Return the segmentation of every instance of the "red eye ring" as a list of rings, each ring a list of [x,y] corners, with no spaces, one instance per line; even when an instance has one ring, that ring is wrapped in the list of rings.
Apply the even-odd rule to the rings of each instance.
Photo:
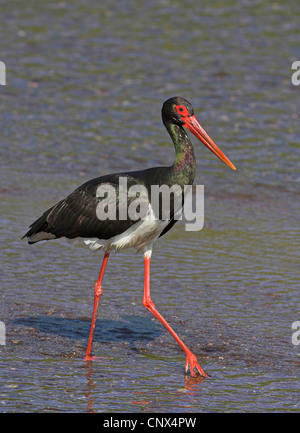
[[[183,117],[190,116],[190,115],[186,107],[181,105],[175,105],[177,111],[180,115],[181,116]]]

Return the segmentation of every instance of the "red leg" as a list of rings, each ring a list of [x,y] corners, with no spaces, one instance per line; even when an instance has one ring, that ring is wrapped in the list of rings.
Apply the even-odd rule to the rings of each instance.
[[[102,281],[106,265],[108,260],[109,254],[110,253],[106,253],[104,256],[99,276],[95,284],[94,301],[93,313],[90,331],[87,349],[86,351],[85,360],[90,360],[92,359],[91,355],[92,349],[93,335],[96,323],[97,316],[100,298],[103,292],[102,287]]]
[[[143,305],[161,322],[174,338],[178,343],[186,354],[186,359],[185,370],[187,373],[189,365],[190,367],[191,376],[196,376],[195,369],[204,377],[209,377],[199,364],[196,357],[187,347],[182,341],[171,327],[162,316],[156,309],[154,304],[151,299],[150,294],[150,257],[145,254],[145,271],[144,288],[144,292]]]

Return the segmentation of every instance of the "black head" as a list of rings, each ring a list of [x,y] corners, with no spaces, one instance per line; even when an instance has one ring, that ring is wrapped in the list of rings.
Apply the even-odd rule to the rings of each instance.
[[[192,106],[186,99],[179,97],[172,97],[166,101],[163,105],[162,110],[162,117],[164,124],[170,122],[182,126],[185,122],[184,117],[190,117],[194,115],[194,111]]]
[[[195,117],[193,108],[191,104],[185,99],[180,97],[174,97],[169,99],[163,104],[162,111],[162,118],[163,122],[167,129],[171,124],[180,126],[186,128],[206,146],[210,150],[224,162],[230,167],[236,171],[236,168],[218,147],[204,129]]]

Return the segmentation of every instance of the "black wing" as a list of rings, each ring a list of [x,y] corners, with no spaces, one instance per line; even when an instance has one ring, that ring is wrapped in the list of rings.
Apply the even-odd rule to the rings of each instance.
[[[122,220],[118,218],[120,197],[119,184],[119,179],[122,177],[127,179],[127,189],[134,185],[142,185],[148,190],[149,196],[144,200],[151,201],[151,185],[156,185],[169,184],[169,169],[166,167],[158,167],[144,170],[127,173],[110,174],[93,179],[82,185],[78,188],[66,198],[49,209],[31,225],[29,230],[23,237],[29,238],[29,243],[39,242],[37,241],[63,237],[73,239],[77,237],[107,239],[122,233],[145,216],[146,206],[144,208],[144,213],[140,212],[140,218],[131,219],[130,217]],[[116,206],[117,216],[116,220],[102,220],[97,217],[96,209],[101,200],[97,195],[98,187],[105,184],[109,184],[115,187],[117,201]],[[171,196],[169,222],[160,235],[161,236],[170,230],[177,221],[174,217],[173,199]],[[128,206],[136,197],[126,197]],[[160,209],[157,217],[161,219]]]
[[[128,174],[117,174],[104,176],[90,180],[78,188],[66,198],[49,209],[29,227],[30,229],[23,237],[31,238],[28,243],[33,243],[41,240],[45,240],[53,237],[58,238],[65,236],[70,239],[81,237],[87,238],[94,237],[101,239],[108,239],[125,231],[139,220],[129,218],[121,220],[117,218],[116,220],[100,220],[97,216],[96,210],[102,199],[97,196],[97,191],[100,185],[108,184],[115,188],[117,201],[116,206],[117,217],[118,215],[119,207],[119,178],[126,175],[128,188],[133,185],[140,184],[139,176],[134,177],[134,171],[131,176]],[[128,205],[135,199],[128,197]],[[34,236],[41,232],[41,236]],[[47,234],[53,235],[48,238]]]

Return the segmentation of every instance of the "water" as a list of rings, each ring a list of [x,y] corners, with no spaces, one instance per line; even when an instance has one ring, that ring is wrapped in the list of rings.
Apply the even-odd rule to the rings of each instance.
[[[1,59],[7,67],[7,85],[0,88],[1,108],[0,148],[1,216],[1,295],[0,318],[6,325],[6,346],[0,346],[0,410],[4,412],[58,411],[131,412],[299,412],[299,347],[292,344],[292,323],[299,320],[299,194],[300,88],[291,85],[291,63],[299,58],[299,2],[290,1],[288,7],[278,2],[222,1],[209,2],[147,1],[102,2],[73,0],[65,3],[9,2],[1,6]],[[208,380],[184,377],[184,355],[169,335],[142,305],[143,279],[143,257],[132,252],[111,256],[104,280],[104,288],[95,335],[94,352],[99,357],[89,366],[83,361],[92,310],[94,282],[100,267],[102,255],[58,241],[31,246],[20,240],[30,223],[45,210],[86,180],[105,173],[173,163],[174,151],[160,118],[162,102],[173,95],[183,96],[192,102],[199,120],[239,170],[233,172],[195,141],[197,168],[195,183],[205,185],[205,228],[197,233],[185,233],[183,224],[178,224],[157,244],[152,261],[152,297],[158,309],[173,326],[212,377]]]

